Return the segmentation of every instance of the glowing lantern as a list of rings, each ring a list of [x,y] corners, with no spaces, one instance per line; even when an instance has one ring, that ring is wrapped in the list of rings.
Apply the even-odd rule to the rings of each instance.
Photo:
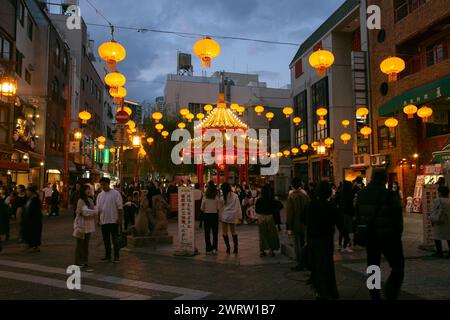
[[[430,108],[426,106],[422,106],[417,112],[417,114],[421,119],[422,117],[423,122],[427,122],[429,117],[431,117],[433,113],[433,110]]]
[[[359,107],[361,108],[358,108],[356,112],[356,116],[363,120],[365,120],[366,119],[369,112],[368,108],[364,107]]]
[[[293,124],[294,122],[295,126],[298,126],[301,122],[302,121],[300,117],[294,117],[293,120]]]
[[[152,115],[153,120],[154,118],[155,123],[159,123],[159,122],[163,117],[162,113],[158,112],[154,112]]]
[[[186,126],[186,124],[182,122],[178,123],[178,128],[180,129],[184,129]]]
[[[186,118],[186,116],[190,113],[189,109],[183,108],[184,109],[180,109],[180,111],[179,111],[182,117],[185,118]]]
[[[111,88],[110,87],[109,93],[114,99],[114,104],[121,104],[123,100],[123,98],[127,95],[127,91],[124,87],[120,87],[114,88],[115,87]]]
[[[319,146],[318,144],[317,150],[317,154],[322,155],[324,155],[326,152],[326,146],[321,144]]]
[[[286,158],[290,155],[290,151],[289,150],[285,150],[284,149],[283,154]]]
[[[405,69],[405,64],[404,60],[398,57],[388,57],[388,58],[382,61],[380,65],[380,68],[382,72],[388,75],[388,82],[393,82],[397,80],[397,75]]]
[[[147,154],[144,148],[140,148],[139,150],[139,154],[141,157],[145,157]]]
[[[411,104],[409,104],[403,108],[403,112],[408,115],[408,119],[412,119],[413,118],[415,113],[416,113],[418,109],[415,105]]]
[[[124,106],[117,108],[116,112],[123,111],[125,111],[130,117],[132,113],[132,112],[131,108]]]
[[[161,123],[159,123],[155,125],[155,129],[159,132],[161,132],[164,127]]]
[[[326,138],[324,141],[325,145],[326,145],[326,147],[330,148],[334,143],[334,139],[330,138]]]
[[[106,141],[106,138],[104,136],[100,136],[97,138],[98,142],[103,143],[107,142]]]
[[[314,151],[316,151],[319,145],[319,142],[315,141],[313,142],[312,142],[311,146],[312,146]]]
[[[351,135],[347,133],[342,133],[340,137],[344,144],[347,144],[351,139]]]
[[[390,132],[393,133],[398,124],[398,120],[392,117],[390,118],[388,118],[385,122],[385,126],[389,128]]]
[[[254,107],[254,111],[256,112],[258,116],[261,116],[262,114],[263,111],[264,113],[264,107],[260,105]]]
[[[189,113],[186,115],[186,120],[187,118],[188,122],[192,122],[192,120],[193,120],[195,116],[191,113]]]
[[[105,84],[112,88],[116,88],[125,86],[126,80],[125,76],[118,72],[112,72],[108,74],[107,74],[104,79]]]
[[[360,132],[364,137],[365,138],[367,139],[372,132],[372,129],[370,127],[366,126],[362,127],[364,128],[361,128]]]
[[[299,153],[299,149],[295,147],[291,149],[291,152],[294,156],[298,154]]]
[[[166,139],[168,137],[169,133],[168,131],[162,131],[162,133],[161,133],[164,139]]]
[[[267,112],[265,116],[269,122],[274,118],[274,113],[272,112]]]
[[[280,159],[283,155],[283,153],[282,152],[278,152],[277,155]]]
[[[136,126],[135,122],[131,120],[130,119],[127,123],[128,126],[131,130],[135,128]]]
[[[202,113],[197,113],[196,118],[200,121],[205,118],[205,115]]]
[[[135,148],[140,147],[141,143],[141,137],[139,135],[136,135],[132,136],[132,146]]]
[[[148,140],[146,140],[149,145],[150,145],[154,142],[154,138],[150,137],[148,138],[146,139]]]
[[[91,114],[87,111],[83,111],[79,113],[79,118],[81,119],[82,123],[83,124],[87,124],[87,123],[91,118]]]
[[[304,154],[305,153],[308,151],[309,147],[307,144],[302,144],[300,147],[300,148]]]
[[[285,107],[284,109],[283,107],[283,114],[285,114],[286,118],[289,118],[293,112],[294,111],[293,108],[289,107]]]
[[[4,76],[0,78],[0,96],[8,97],[12,97],[16,95],[17,87],[17,81],[12,77],[8,76]]]
[[[113,147],[112,146],[109,150],[109,152],[113,154],[116,153],[116,149]]]
[[[243,106],[239,106],[237,110],[240,116],[242,116],[245,111],[245,107]]]
[[[209,68],[211,65],[211,61],[220,54],[221,49],[219,44],[215,41],[213,40],[209,37],[205,37],[194,44],[193,49],[194,54],[199,57],[202,61],[201,66],[205,68]]]
[[[327,121],[323,119],[319,120],[318,121],[318,125],[322,127],[326,125],[327,123]]]
[[[317,116],[319,116],[322,121],[324,117],[328,114],[328,110],[326,108],[320,107],[322,108],[318,108],[316,111]]]
[[[83,134],[80,130],[76,130],[74,133],[74,139],[79,141],[80,140],[82,139]]]
[[[211,110],[212,112],[213,106],[209,104],[208,104],[204,106],[204,109],[208,114]]]
[[[120,44],[117,42],[113,40],[111,40],[111,41],[103,43],[103,44],[99,46],[98,51],[100,57],[104,60],[105,60],[107,64],[106,67],[107,70],[114,70],[117,63],[125,59],[126,55],[126,51],[124,47]]]
[[[334,56],[330,51],[324,50],[319,49],[311,54],[309,58],[309,62],[312,67],[316,69],[317,73],[317,75],[322,76],[326,75],[326,71],[334,62]]]
[[[350,121],[348,120],[344,120],[342,121],[342,125],[345,129],[346,128],[350,125]]]
[[[105,145],[102,143],[98,143],[98,145],[97,146],[100,151],[104,150],[105,149]]]
[[[230,109],[234,112],[238,112],[237,111],[239,107],[239,105],[235,103],[234,103],[230,105]]]

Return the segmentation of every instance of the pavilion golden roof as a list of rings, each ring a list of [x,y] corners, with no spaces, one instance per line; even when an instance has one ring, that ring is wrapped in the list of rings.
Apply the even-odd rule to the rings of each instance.
[[[219,102],[216,108],[213,109],[207,117],[204,118],[196,128],[200,127],[203,129],[248,129],[248,125],[243,122],[233,113],[231,109],[227,108],[226,104],[223,102]]]

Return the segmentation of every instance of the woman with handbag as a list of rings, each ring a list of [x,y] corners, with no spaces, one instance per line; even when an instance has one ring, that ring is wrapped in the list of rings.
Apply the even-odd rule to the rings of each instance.
[[[98,211],[94,204],[93,200],[89,197],[90,189],[90,185],[83,185],[80,189],[80,196],[78,202],[77,201],[76,216],[74,222],[74,231],[73,236],[77,239],[75,257],[75,264],[85,269],[88,269],[88,256],[90,235],[95,232],[95,224]]]
[[[444,257],[443,252],[442,244],[442,240],[446,240],[449,250],[450,250],[450,206],[449,191],[448,187],[444,186],[440,186],[438,189],[438,198],[434,200],[432,206],[432,210],[430,218],[432,225],[432,238],[435,240],[436,252],[431,256],[440,258]],[[450,258],[450,251],[449,252],[446,258]]]
[[[207,185],[207,189],[201,203],[200,209],[202,213],[204,224],[204,234],[206,250],[206,255],[216,255],[218,248],[218,240],[219,218],[218,212],[220,207],[218,197],[218,191],[216,186],[213,181],[209,181]],[[212,234],[213,241],[211,244],[211,232]]]

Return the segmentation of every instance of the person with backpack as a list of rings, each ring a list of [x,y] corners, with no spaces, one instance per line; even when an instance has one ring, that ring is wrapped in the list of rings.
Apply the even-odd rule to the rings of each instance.
[[[436,252],[432,255],[433,257],[442,258],[445,256],[443,255],[442,240],[446,241],[449,249],[450,250],[450,208],[449,189],[445,186],[440,186],[438,189],[438,198],[433,200],[431,213],[430,218],[432,225],[432,237],[434,240],[436,248]],[[450,251],[446,257],[450,259]]]
[[[402,206],[396,194],[386,189],[387,174],[385,169],[378,168],[373,170],[372,179],[370,183],[363,189],[358,192],[356,204],[356,226],[355,243],[366,247],[367,257],[367,266],[375,265],[380,266],[382,254],[390,264],[391,272],[385,284],[385,295],[388,300],[394,300],[398,298],[403,280],[405,263],[404,259],[402,243],[403,223]],[[381,300],[381,294],[379,289],[368,289],[373,300]]]

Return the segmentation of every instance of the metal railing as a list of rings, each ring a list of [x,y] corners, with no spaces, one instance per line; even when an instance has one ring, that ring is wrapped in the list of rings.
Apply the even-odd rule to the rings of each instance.
[[[423,5],[430,0],[406,0],[405,3],[404,3],[396,8],[395,9],[395,23],[396,23],[404,18]]]

